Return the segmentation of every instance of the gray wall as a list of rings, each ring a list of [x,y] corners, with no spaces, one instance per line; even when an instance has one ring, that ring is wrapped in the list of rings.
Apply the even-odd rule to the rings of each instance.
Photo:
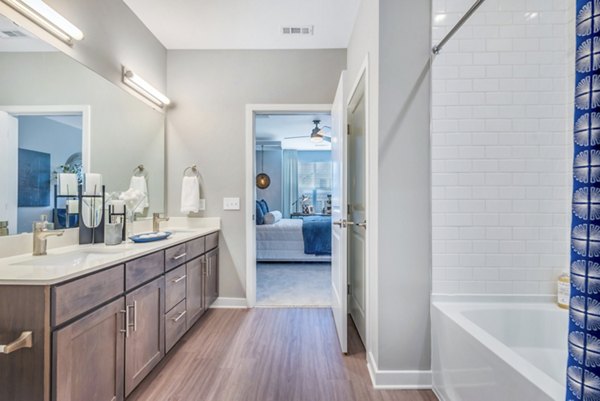
[[[42,152],[50,154],[50,167],[52,172],[54,171],[70,157],[74,153],[82,151],[82,130],[49,119],[43,116],[19,116],[19,148]],[[49,220],[52,221],[52,216],[54,189],[54,182],[52,180],[50,190],[50,202],[48,207],[18,207],[18,232],[31,232],[32,228],[32,222],[39,220],[40,214],[46,214]],[[62,207],[63,201],[61,201],[59,207]]]
[[[84,32],[85,38],[70,47],[64,44],[4,4],[0,3],[0,13],[5,14],[32,32],[54,45],[62,51],[116,84],[123,86],[121,82],[121,65],[126,65],[159,89],[164,91],[166,87],[166,50],[162,45],[128,7],[122,0],[46,0],[47,3]]]
[[[431,1],[412,1],[380,0],[379,130],[379,261],[379,368],[387,370],[430,370],[430,326],[429,310],[431,283],[430,130],[430,37]]]
[[[264,167],[263,171],[268,174],[271,180],[271,184],[267,189],[263,190],[257,188],[256,193],[257,200],[263,199],[267,202],[270,211],[277,210],[282,211],[283,202],[282,201],[282,173],[283,153],[281,149],[264,149]],[[261,165],[261,158],[263,153],[260,149],[256,153],[256,174],[260,173]]]
[[[201,191],[206,200],[206,211],[200,215],[220,217],[222,224],[220,251],[221,260],[220,293],[221,297],[245,297],[245,223],[250,219],[245,216],[243,199],[245,195],[245,108],[247,104],[266,103],[332,103],[341,71],[346,67],[346,50],[287,50],[283,51],[168,51],[168,95],[178,103],[169,112],[167,121],[168,207],[170,215],[180,215],[179,208],[182,171],[186,166],[197,164],[201,174]],[[241,198],[241,211],[222,211],[222,199],[229,196]]]
[[[430,156],[429,130],[430,116],[430,89],[429,58],[431,23],[431,1],[363,0],[348,49],[348,72],[346,82],[346,97],[350,96],[350,86],[356,81],[365,56],[369,56],[369,114],[370,144],[378,149],[378,174],[371,177],[371,183],[378,183],[379,191],[370,198],[377,206],[371,217],[376,232],[371,232],[371,243],[378,248],[370,260],[375,276],[371,276],[370,290],[377,295],[367,311],[376,322],[367,346],[380,370],[409,371],[430,371],[430,326],[429,307],[431,288],[431,259]]]

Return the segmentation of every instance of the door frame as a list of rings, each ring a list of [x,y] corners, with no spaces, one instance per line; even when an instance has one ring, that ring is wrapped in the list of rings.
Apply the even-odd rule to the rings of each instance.
[[[0,111],[4,111],[14,116],[43,116],[58,115],[81,114],[82,118],[82,164],[84,172],[92,171],[91,166],[91,120],[91,107],[88,105],[6,105],[0,105]]]
[[[368,362],[372,357],[372,351],[377,350],[378,328],[378,301],[377,297],[378,279],[378,254],[377,250],[378,224],[377,204],[378,200],[378,136],[376,127],[372,130],[371,121],[371,91],[369,54],[367,54],[354,77],[348,76],[348,80],[352,80],[345,101],[347,109],[359,86],[362,78],[364,77],[365,121],[365,165],[367,170],[365,174],[366,207],[365,214],[367,225],[365,236],[366,247],[365,252],[365,307],[366,319],[365,347]]]
[[[255,162],[256,154],[255,115],[260,114],[297,113],[313,113],[331,112],[332,104],[246,104],[245,152],[245,202],[246,260],[246,300],[248,308],[252,308],[256,306],[256,239],[255,214]]]

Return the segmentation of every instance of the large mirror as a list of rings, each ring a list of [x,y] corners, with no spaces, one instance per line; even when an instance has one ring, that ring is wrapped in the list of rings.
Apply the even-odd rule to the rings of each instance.
[[[58,227],[77,227],[78,220],[72,195],[77,192],[72,188],[67,189],[69,179],[73,179],[73,175],[65,175],[62,184],[58,178],[60,173],[75,174],[78,184],[84,172],[101,174],[107,192],[119,192],[127,190],[130,186],[145,187],[148,201],[137,210],[139,217],[164,210],[164,114],[117,86],[0,15],[0,166],[0,235],[30,232],[33,222],[43,214]]]

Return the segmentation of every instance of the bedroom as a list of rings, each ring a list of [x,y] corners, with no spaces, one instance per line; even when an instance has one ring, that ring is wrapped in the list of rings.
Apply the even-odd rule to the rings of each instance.
[[[315,113],[300,112],[291,114],[258,114],[255,121],[256,139],[256,212],[257,306],[299,306],[326,307],[331,305],[331,192],[332,177],[331,146],[328,135],[331,125],[330,113]]]

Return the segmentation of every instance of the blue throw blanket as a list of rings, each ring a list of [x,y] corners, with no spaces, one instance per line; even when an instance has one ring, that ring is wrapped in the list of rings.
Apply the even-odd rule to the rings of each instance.
[[[303,227],[302,227],[304,242],[304,254],[325,255],[331,255],[331,217],[327,216],[312,216],[303,218]]]

